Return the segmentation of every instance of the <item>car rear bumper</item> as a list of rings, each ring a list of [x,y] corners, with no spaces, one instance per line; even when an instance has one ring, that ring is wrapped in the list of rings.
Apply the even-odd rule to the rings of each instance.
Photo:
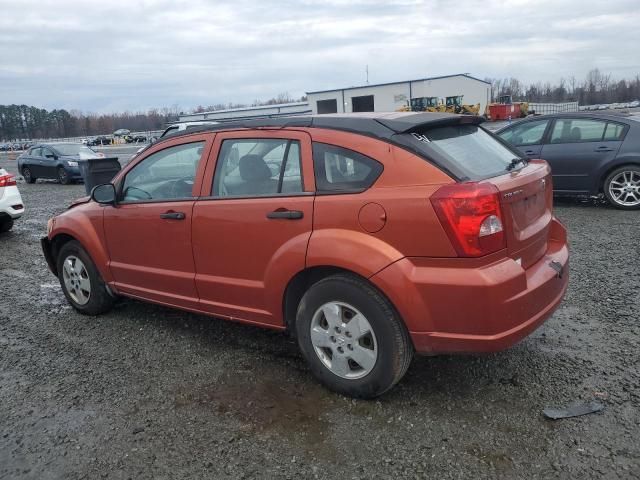
[[[23,214],[25,209],[18,188],[15,186],[3,187],[4,192],[0,192],[0,215],[5,215],[10,217],[14,220],[20,218]]]
[[[416,352],[424,354],[478,352],[492,352],[506,349],[530,334],[550,316],[562,300],[568,286],[568,248],[565,228],[554,218],[546,252],[537,262],[525,270],[512,258],[503,258],[484,264],[481,259],[427,259],[405,258],[393,264],[371,278],[391,299],[408,327]]]

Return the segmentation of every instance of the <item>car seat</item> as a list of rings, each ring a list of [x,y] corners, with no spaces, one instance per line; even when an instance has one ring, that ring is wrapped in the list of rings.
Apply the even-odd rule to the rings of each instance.
[[[239,173],[243,183],[234,188],[233,194],[242,195],[246,194],[248,195],[277,193],[278,181],[271,178],[272,174],[271,171],[262,157],[254,154],[249,154],[240,158],[239,163]]]

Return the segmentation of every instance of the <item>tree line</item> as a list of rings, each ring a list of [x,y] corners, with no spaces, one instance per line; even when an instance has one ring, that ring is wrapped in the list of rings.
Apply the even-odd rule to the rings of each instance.
[[[0,105],[0,140],[7,141],[27,139],[58,138],[104,135],[123,128],[133,131],[151,131],[164,129],[168,123],[178,121],[179,115],[185,113],[180,111],[178,106],[174,105],[170,108],[152,109],[146,112],[133,113],[129,112],[107,114],[83,113],[77,110],[56,109],[49,111],[37,107],[24,105]],[[305,101],[307,97],[293,98],[287,93],[282,93],[277,96],[265,101],[255,100],[250,104],[239,104],[235,103],[210,105],[206,107],[200,106],[190,109],[190,113],[198,113],[223,109]]]
[[[631,102],[640,99],[640,75],[636,75],[634,78],[617,80],[613,79],[611,74],[605,74],[596,68],[590,71],[584,79],[580,81],[573,76],[566,79],[562,77],[558,83],[541,82],[526,84],[515,78],[507,78],[501,79],[485,78],[491,85],[492,100],[497,101],[502,95],[511,95],[514,101],[522,101],[548,103],[556,103],[576,101],[581,105],[586,105]]]
[[[108,134],[119,128],[123,128],[135,131],[143,131],[163,129],[167,123],[176,119],[177,115],[169,109],[152,109],[145,113],[132,113],[128,112],[109,114],[84,114],[75,110],[69,111],[62,109],[56,109],[49,111],[37,107],[24,105],[0,105],[0,139],[6,140],[75,137]]]

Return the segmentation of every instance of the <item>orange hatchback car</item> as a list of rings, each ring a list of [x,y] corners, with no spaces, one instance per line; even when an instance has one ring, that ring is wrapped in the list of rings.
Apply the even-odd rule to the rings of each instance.
[[[567,287],[568,253],[566,231],[553,215],[550,168],[543,160],[530,161],[480,126],[482,118],[434,113],[373,113],[280,118],[205,126],[169,136],[141,153],[108,184],[99,186],[60,215],[51,219],[42,246],[51,271],[58,277],[67,300],[79,312],[95,316],[108,310],[118,295],[293,333],[315,376],[329,388],[350,396],[370,398],[384,393],[403,377],[415,352],[422,354],[495,351],[509,347],[539,326],[559,304]]]

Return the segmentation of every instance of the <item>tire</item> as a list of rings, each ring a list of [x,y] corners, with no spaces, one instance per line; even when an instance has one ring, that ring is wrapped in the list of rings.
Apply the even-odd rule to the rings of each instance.
[[[606,178],[603,186],[604,194],[609,203],[616,208],[626,210],[633,210],[640,209],[640,166],[632,165],[626,165],[612,171]]]
[[[22,175],[26,183],[31,184],[35,183],[36,179],[32,174],[32,173],[29,167],[23,167],[22,171]]]
[[[59,182],[63,185],[68,185],[71,181],[68,174],[64,168],[62,167],[58,167],[57,172],[57,177]]]
[[[14,223],[13,219],[9,217],[10,218],[0,218],[0,233],[4,233],[9,232],[12,228],[14,224]]]
[[[413,346],[404,324],[389,301],[372,285],[356,276],[347,274],[339,274],[324,279],[311,286],[303,296],[297,310],[296,329],[299,346],[315,377],[329,389],[351,397],[370,399],[383,394],[395,385],[404,375],[413,357]],[[351,322],[359,315],[358,324]]]
[[[61,248],[57,258],[57,268],[59,280],[64,294],[71,306],[80,313],[87,315],[98,315],[109,311],[113,305],[115,300],[110,294],[95,265],[83,247],[76,241],[69,241]]]

